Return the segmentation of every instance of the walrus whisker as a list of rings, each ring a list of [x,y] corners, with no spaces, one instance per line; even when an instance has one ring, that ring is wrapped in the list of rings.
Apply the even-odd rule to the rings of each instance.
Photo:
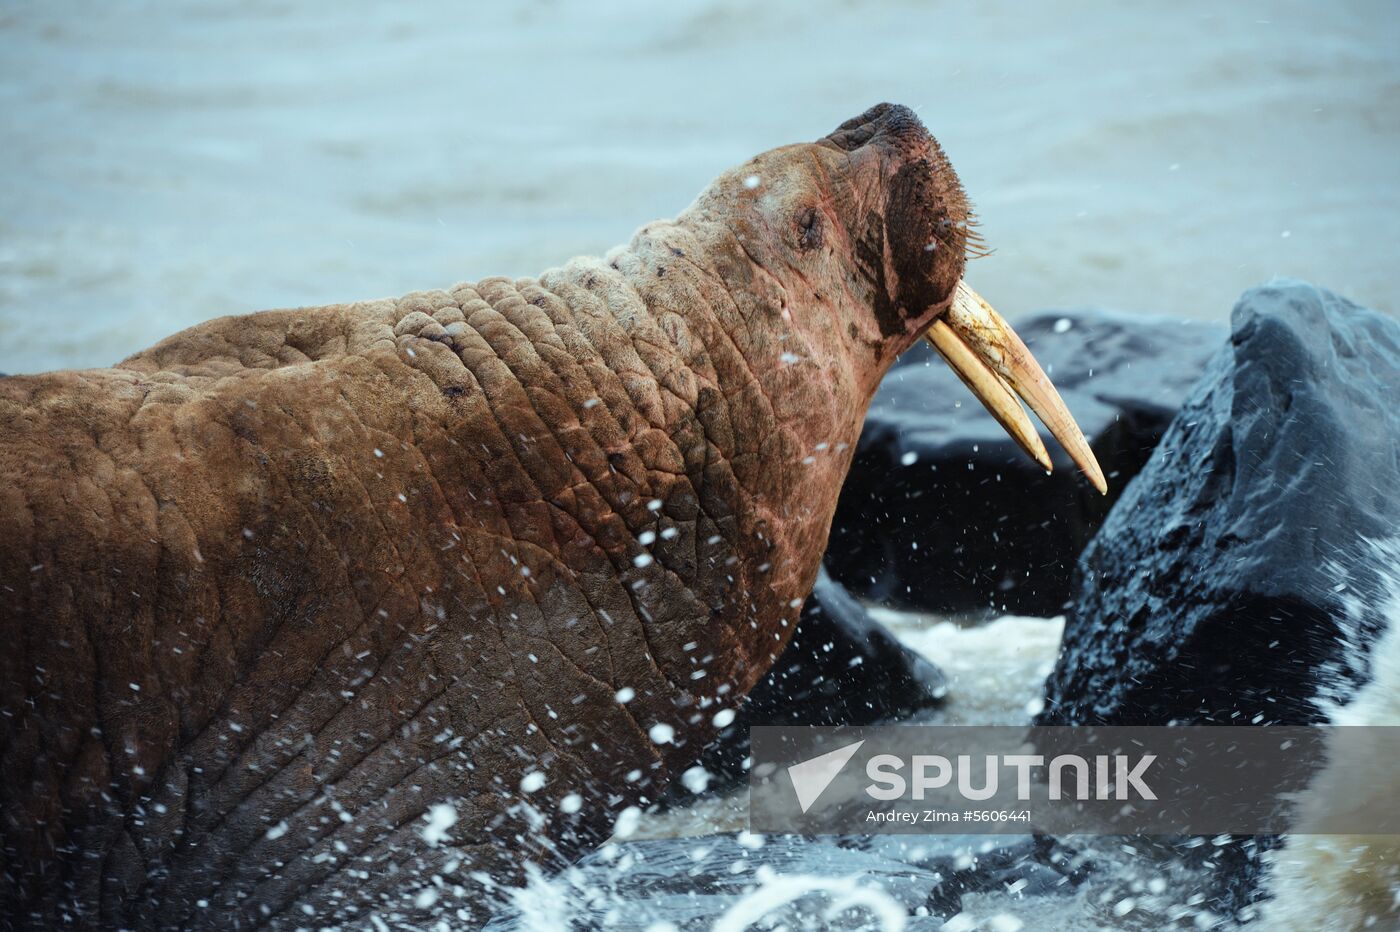
[[[1086,439],[1055,388],[1023,342],[1006,321],[961,279],[957,285],[951,307],[944,319],[948,327],[1035,412],[1085,475],[1102,494],[1106,494],[1107,486],[1101,469]],[[989,409],[1000,400],[995,389],[990,392],[991,401],[970,384],[968,385]]]

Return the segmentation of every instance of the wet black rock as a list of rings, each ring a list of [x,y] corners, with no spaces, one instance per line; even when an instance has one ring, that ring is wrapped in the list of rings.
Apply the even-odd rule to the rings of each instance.
[[[1079,563],[1076,598],[1067,618],[1063,649],[1048,681],[1043,724],[1294,723],[1317,721],[1319,696],[1345,692],[1366,675],[1366,646],[1382,623],[1373,613],[1384,563],[1367,542],[1392,536],[1400,525],[1400,323],[1300,281],[1277,281],[1245,293],[1233,311],[1231,341],[1211,363],[1147,465],[1126,490]]]
[[[732,724],[723,729],[700,762],[710,774],[710,789],[715,792],[747,781],[746,763],[749,753],[749,729],[756,725],[864,725],[901,719],[940,702],[946,692],[946,680],[937,667],[901,643],[894,634],[876,621],[844,588],[822,571],[805,604],[792,640],[764,679],[752,690]]]
[[[1110,496],[1101,497],[1082,479],[1055,442],[1042,430],[1056,469],[1049,477],[1021,452],[932,350],[922,344],[905,355],[887,376],[873,404],[836,515],[826,561],[833,575],[856,594],[903,607],[952,612],[1008,611],[1042,615],[1059,614],[1070,596],[1074,562],[1127,482],[1146,462],[1188,391],[1227,336],[1223,325],[1161,317],[1086,310],[1040,312],[1015,321],[1015,326],[1054,381],[1087,436],[1110,482]]]

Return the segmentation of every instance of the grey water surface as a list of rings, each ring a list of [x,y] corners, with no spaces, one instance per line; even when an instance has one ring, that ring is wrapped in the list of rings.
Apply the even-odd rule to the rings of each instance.
[[[768,147],[817,137],[881,99],[914,106],[948,151],[972,196],[994,256],[974,262],[968,276],[1004,312],[1087,304],[1197,316],[1221,316],[1243,289],[1278,273],[1311,280],[1385,311],[1399,308],[1400,174],[1400,13],[1392,2],[1110,4],[992,0],[766,3],[708,0],[666,2],[344,2],[4,0],[0,17],[0,372],[110,364],[178,329],[216,315],[391,295],[496,274],[535,274],[578,253],[602,253],[647,220],[679,211],[720,170]]]

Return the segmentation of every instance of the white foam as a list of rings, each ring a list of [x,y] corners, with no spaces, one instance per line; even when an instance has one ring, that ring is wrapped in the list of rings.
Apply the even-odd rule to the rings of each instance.
[[[907,922],[907,912],[902,905],[877,886],[861,883],[859,876],[828,877],[803,874],[779,875],[764,870],[756,888],[736,902],[717,919],[711,932],[742,932],[756,926],[772,914],[787,915],[785,911],[795,902],[814,896],[823,901],[824,905],[812,908],[812,915],[829,924],[838,917],[848,914],[867,914],[873,922],[865,927],[875,932],[902,932]]]
[[[1359,929],[1400,928],[1400,836],[1299,834],[1289,836],[1283,849],[1272,854],[1273,868],[1268,884],[1273,897],[1262,906],[1260,926],[1272,930]],[[1344,761],[1331,761],[1314,779],[1300,802],[1298,824],[1303,833],[1343,812],[1366,812],[1395,806],[1400,798],[1400,780],[1394,760],[1357,760],[1351,757]],[[1371,649],[1371,679],[1346,704],[1331,704],[1329,717],[1334,724],[1344,726],[1400,726],[1400,575],[1398,571],[1392,580],[1385,612],[1387,627]],[[1378,546],[1381,564],[1400,568],[1400,540]]]

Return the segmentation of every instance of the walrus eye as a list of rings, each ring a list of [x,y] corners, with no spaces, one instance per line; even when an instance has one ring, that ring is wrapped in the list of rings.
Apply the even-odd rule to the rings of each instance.
[[[817,209],[809,207],[799,211],[796,219],[798,234],[798,244],[805,252],[819,247],[822,242],[822,221],[820,213]]]

